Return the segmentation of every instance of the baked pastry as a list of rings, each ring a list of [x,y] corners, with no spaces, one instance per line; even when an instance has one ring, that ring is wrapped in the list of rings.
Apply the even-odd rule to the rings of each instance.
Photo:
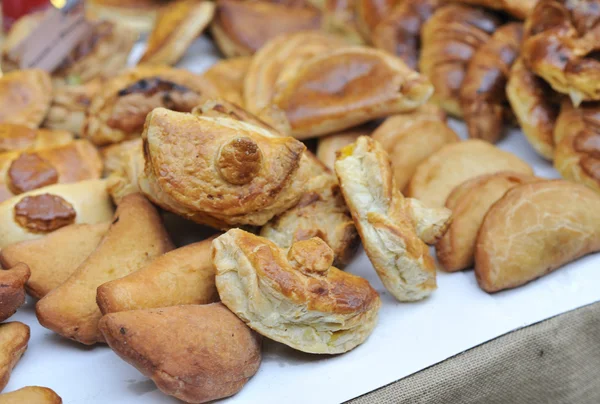
[[[261,360],[261,338],[219,302],[208,305],[187,305],[156,309],[138,310],[108,314],[101,319],[100,327],[110,347],[123,359],[135,367],[146,376],[151,378],[161,391],[189,403],[203,403],[230,396],[238,392],[258,370]]]
[[[360,45],[364,44],[365,40],[362,36],[359,30],[355,10],[355,6],[358,0],[325,0],[322,12],[322,29],[332,34],[338,35],[345,38],[350,43]]]
[[[475,246],[478,232],[486,214],[492,205],[502,197],[509,189],[522,184],[537,180],[532,176],[510,172],[506,171],[493,174],[485,174],[466,181],[453,190],[446,202],[446,207],[452,210],[453,219],[447,231],[436,245],[437,259],[445,271],[452,272],[469,268],[473,266]]]
[[[278,132],[230,117],[185,114],[158,108],[149,113],[143,135],[144,144],[145,170],[138,179],[138,183],[143,192],[154,202],[165,209],[197,222],[219,228],[246,225],[263,225],[276,215],[283,213],[298,202],[303,193],[308,176],[298,170],[305,147],[301,142],[289,137],[281,137]]]
[[[25,286],[27,293],[39,300],[52,290],[64,283],[70,276],[96,248],[108,229],[110,222],[103,222],[94,224],[75,224],[64,227],[36,240],[28,240],[6,246],[0,252],[0,263],[3,268],[10,268],[15,266],[19,263],[24,263],[29,267],[31,274]]]
[[[170,0],[86,0],[85,9],[86,7],[86,16],[91,19],[104,20],[111,21],[115,23],[126,24],[132,29],[139,33],[147,33],[152,30],[159,11],[161,7],[168,5]]]
[[[427,246],[417,235],[413,218],[407,211],[408,202],[404,198],[395,184],[389,160],[381,145],[369,137],[360,137],[354,144],[347,146],[340,151],[335,167],[342,192],[354,220],[366,253],[387,290],[399,301],[413,301],[425,298],[436,289],[436,268]]]
[[[469,62],[479,47],[486,43],[490,38],[492,34],[501,24],[501,20],[495,15],[480,8],[469,7],[461,4],[450,4],[436,10],[433,15],[422,28],[421,49],[419,64],[420,71],[431,81],[435,88],[432,100],[439,105],[450,114],[458,117],[462,117],[459,98],[462,85]]]
[[[165,107],[176,111],[189,112],[201,102],[203,96],[212,95],[216,90],[206,79],[191,72],[167,67],[139,66],[123,73],[106,82],[102,91],[94,97],[87,113],[87,117],[83,135],[97,145],[106,145],[137,137],[141,134],[147,114],[155,108],[160,107]]]
[[[63,336],[88,345],[103,341],[103,336],[97,328],[101,313],[96,302],[96,289],[106,282],[123,277],[140,269],[159,256],[171,250],[173,246],[169,239],[157,210],[140,193],[126,196],[118,207],[110,227],[98,246],[65,282],[38,301],[36,308],[36,315],[41,325]]]
[[[28,386],[8,393],[0,394],[0,404],[19,404],[23,403],[46,404],[62,404],[62,399],[52,390],[48,388],[35,386]]]
[[[180,60],[194,40],[202,33],[211,21],[214,15],[215,9],[214,3],[208,1],[190,0],[178,0],[163,8],[159,12],[153,29],[149,36],[146,49],[138,63],[156,65],[174,65]]]
[[[37,128],[42,122],[48,111],[51,100],[52,85],[49,74],[44,71],[37,69],[32,69],[28,70],[20,70],[7,73],[0,77],[0,124],[6,123],[22,125],[32,128]]]
[[[18,195],[0,203],[0,249],[20,241],[40,238],[49,233],[65,226],[76,223],[88,223],[92,224],[111,220],[113,209],[108,192],[106,190],[106,180],[87,180],[75,183],[52,185]]]
[[[337,354],[349,351],[364,342],[375,327],[380,303],[379,295],[365,279],[339,270],[332,266],[333,252],[324,241],[318,238],[295,242],[287,253],[270,241],[238,229],[233,229],[213,241],[213,263],[217,271],[216,283],[222,302],[251,328],[264,336],[304,352],[320,354]]]
[[[127,276],[100,285],[97,290],[96,300],[102,314],[124,311],[165,307],[189,304],[208,304],[219,300],[215,284],[215,271],[211,259],[211,246],[213,237],[203,241],[191,244],[171,251],[157,258],[139,270]]]
[[[408,195],[419,200],[432,207],[442,207],[453,189],[465,181],[483,174],[489,174],[504,171],[511,171],[522,174],[533,175],[533,170],[529,165],[515,155],[497,148],[489,143],[478,139],[469,140],[447,145],[443,147],[425,160],[417,167],[407,189]]]
[[[217,96],[239,106],[244,107],[244,99],[243,94],[244,80],[253,57],[239,57],[220,60],[203,73],[203,77],[213,83],[217,90]]]
[[[518,186],[510,190],[488,211],[478,235],[475,253],[475,273],[480,287],[488,293],[519,286],[546,274],[584,255],[600,250],[600,195],[587,187],[582,185],[562,180],[553,180],[530,183]]]
[[[23,263],[19,263],[14,266],[5,270],[0,271],[0,283],[1,287],[0,292],[0,322],[4,321],[13,315],[17,310],[21,306],[25,303],[25,284],[28,280],[31,274],[29,267]]]
[[[372,133],[374,129],[372,125],[367,124],[358,127],[352,128],[333,134],[319,138],[317,146],[316,156],[328,169],[333,170],[336,158],[337,151],[350,144],[355,142],[358,137],[363,136],[368,136]]]
[[[447,144],[454,143],[460,140],[456,133],[446,124],[446,115],[441,108],[434,104],[428,103],[411,112],[390,116],[373,132],[372,138],[380,143],[390,157],[396,185],[400,190],[405,189],[419,164],[432,154]]]
[[[138,180],[144,169],[145,159],[144,161],[143,143],[141,138],[135,139],[108,147],[115,149],[107,151],[111,166],[107,182],[107,190],[117,206],[125,196],[134,193],[140,192],[140,188],[138,184]]]
[[[30,328],[25,324],[18,322],[9,322],[0,324],[0,392],[4,389],[8,383],[12,370],[20,359],[27,348],[30,337]]]
[[[526,138],[535,151],[548,160],[552,160],[554,155],[554,147],[553,130],[558,115],[560,104],[554,91],[541,78],[537,77],[525,66],[521,60],[517,60],[512,66],[506,88],[506,94],[515,115]]]
[[[599,20],[598,15],[594,10],[600,6],[600,0],[575,1],[559,0],[539,0],[526,21],[525,26],[526,37],[522,47],[521,55],[527,67],[550,84],[552,88],[560,93],[569,95],[573,103],[577,106],[583,101],[600,100],[600,62],[597,58],[597,51],[599,44],[597,29]]]
[[[32,151],[65,145],[73,141],[73,135],[68,132],[60,130],[33,129],[26,126],[15,124],[4,123],[0,125],[0,153],[19,151]]]
[[[538,0],[457,0],[455,1],[475,6],[479,6],[505,12],[519,19],[524,20],[533,10]]]
[[[393,9],[395,5],[400,3],[400,0],[355,0],[354,9],[355,17],[358,28],[363,37],[366,42],[371,42],[372,33],[375,28]]]
[[[309,3],[304,1],[279,1],[257,0],[253,1],[233,0],[217,0],[215,15],[211,28],[214,39],[222,53],[227,57],[244,56],[252,55],[270,40],[280,35],[308,30],[319,29],[321,22],[321,13]]]
[[[100,178],[102,171],[102,162],[96,148],[86,140],[77,140],[63,146],[28,152],[9,152],[0,154],[0,202],[22,193],[46,186],[59,183],[72,183],[87,180]]]
[[[426,21],[430,19],[435,11],[447,3],[443,0],[404,0],[399,2],[392,10],[384,15],[382,20],[375,27],[372,33],[371,40],[374,46],[387,51],[401,58],[410,68],[415,69],[418,67],[419,54],[422,28]]]
[[[481,139],[494,143],[498,141],[502,136],[504,121],[511,116],[505,89],[511,67],[518,56],[523,32],[522,23],[509,23],[497,29],[488,42],[479,47],[470,60],[462,86],[459,97],[463,117],[468,129],[469,137]]]

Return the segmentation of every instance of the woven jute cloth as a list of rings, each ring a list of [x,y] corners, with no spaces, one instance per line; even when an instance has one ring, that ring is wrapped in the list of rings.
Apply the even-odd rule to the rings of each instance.
[[[502,336],[377,390],[347,402],[347,404],[424,403],[465,404],[473,403],[490,404],[580,404],[600,404],[600,301]]]

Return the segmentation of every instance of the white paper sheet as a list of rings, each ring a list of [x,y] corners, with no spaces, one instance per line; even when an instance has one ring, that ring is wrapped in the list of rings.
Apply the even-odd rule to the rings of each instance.
[[[365,255],[361,253],[347,271],[367,278],[382,296],[382,304],[378,326],[363,345],[344,355],[326,357],[300,353],[275,342],[265,341],[263,361],[259,371],[238,395],[222,402],[233,403],[289,404],[300,403],[340,403],[390,383],[503,334],[575,308],[600,300],[600,254],[585,257],[521,288],[490,295],[478,289],[472,270],[452,274],[438,273],[438,291],[426,300],[416,303],[398,303],[383,287]],[[58,336],[40,326],[35,317],[33,298],[28,298],[28,302],[11,320],[21,321],[31,326],[31,338],[28,350],[15,369],[5,391],[11,391],[29,385],[38,385],[52,388],[69,404],[142,403],[146,404],[179,402],[162,394],[152,382],[119,358],[106,346],[86,347]],[[528,161],[540,177],[559,177],[550,165],[535,154],[518,131],[512,131],[499,146]],[[199,73],[215,61],[217,57],[209,42],[203,39],[196,43],[181,64]],[[453,128],[464,135],[464,125],[452,121]]]

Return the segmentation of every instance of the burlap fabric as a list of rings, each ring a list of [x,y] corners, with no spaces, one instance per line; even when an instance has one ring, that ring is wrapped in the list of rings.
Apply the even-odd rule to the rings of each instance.
[[[426,403],[463,404],[475,403],[488,404],[580,404],[600,404],[600,301],[502,336],[377,390],[347,402],[347,404]]]

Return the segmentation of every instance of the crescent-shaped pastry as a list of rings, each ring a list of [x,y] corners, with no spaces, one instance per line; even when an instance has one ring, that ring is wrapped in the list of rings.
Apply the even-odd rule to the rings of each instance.
[[[50,77],[45,71],[38,69],[29,69],[9,72],[0,77],[0,124],[5,123],[17,124],[33,128],[39,127],[48,112],[52,96],[52,85]]]
[[[502,137],[505,118],[510,117],[511,113],[507,98],[505,89],[511,67],[518,55],[523,33],[522,23],[509,23],[499,28],[492,36],[489,41],[481,46],[475,53],[471,59],[460,92],[460,103],[463,117],[468,129],[469,137],[481,139],[494,143]]]
[[[245,57],[238,57],[221,60],[213,65],[208,70],[204,72],[202,76],[213,84],[217,91],[217,96],[239,106],[244,107],[244,81],[253,57]]]
[[[573,103],[577,106],[583,101],[600,100],[600,62],[597,58],[597,51],[599,47],[598,30],[599,14],[595,11],[600,5],[600,0],[577,1],[559,0],[539,0],[536,6],[526,21],[525,25],[526,39],[523,43],[521,55],[526,65],[536,74],[548,82],[553,89],[563,94],[569,95]]]
[[[156,65],[174,65],[181,59],[192,42],[201,34],[211,21],[214,15],[215,7],[214,3],[209,1],[187,0],[178,0],[163,8],[159,12],[153,29],[148,39],[147,48],[138,63]]]
[[[390,116],[372,134],[373,139],[379,142],[390,157],[396,185],[400,190],[405,189],[419,164],[432,154],[447,144],[454,143],[460,140],[458,136],[446,123],[446,115],[441,108],[433,104],[427,103],[412,112]]]
[[[409,201],[403,197],[395,183],[388,157],[380,144],[369,137],[360,137],[355,143],[346,147],[340,151],[335,167],[342,193],[354,220],[366,253],[387,290],[399,301],[413,301],[425,298],[436,289],[436,266],[427,246],[417,235],[415,218]],[[446,223],[450,215],[446,215]]]
[[[395,5],[401,2],[400,0],[355,0],[354,9],[354,13],[358,28],[363,37],[366,42],[371,42],[372,33],[375,28],[393,9]]]
[[[453,189],[465,181],[480,175],[504,171],[511,171],[522,174],[533,175],[533,170],[529,165],[512,153],[504,151],[484,141],[477,139],[473,139],[446,145],[429,157],[418,166],[406,190],[409,196],[420,200],[431,207],[442,207]]]
[[[15,404],[24,403],[47,404],[62,404],[62,399],[52,390],[46,387],[32,386],[28,386],[8,393],[4,393],[0,395],[0,404]]]
[[[218,46],[226,57],[243,56],[251,55],[257,51],[270,40],[280,35],[309,30],[319,29],[321,24],[321,15],[320,11],[305,1],[285,2],[262,0],[251,1],[235,0],[217,0],[215,16],[211,28],[213,35]]]
[[[494,203],[498,200],[510,189],[518,185],[537,180],[532,176],[509,172],[502,172],[498,173],[482,175],[466,181],[455,188],[446,201],[446,207],[452,210],[453,220],[446,232],[436,245],[437,259],[445,271],[452,272],[470,268],[474,262],[474,254],[477,235],[486,213]]]
[[[479,6],[505,12],[519,19],[524,20],[533,10],[538,0],[455,0],[455,1],[475,6]]]
[[[556,123],[554,134],[557,143],[554,159],[554,165],[558,172],[566,179],[584,184],[600,192],[600,103],[596,102],[583,104],[576,108],[569,101],[565,101],[562,105],[560,114]]]
[[[373,125],[366,124],[359,127],[352,128],[344,131],[319,138],[318,141],[316,155],[319,160],[328,168],[333,171],[335,162],[337,157],[336,155],[339,150],[348,145],[353,143],[361,136],[369,136],[373,131]]]
[[[20,322],[9,322],[0,324],[0,392],[4,389],[8,383],[13,369],[26,350],[30,339],[30,327]]]
[[[322,354],[337,354],[347,352],[364,342],[374,329],[380,304],[379,295],[365,279],[339,270],[332,266],[333,252],[322,239],[316,238],[297,242],[286,252],[267,239],[233,228],[213,241],[212,258],[217,273],[216,283],[222,302],[252,329],[269,338],[304,352]]]
[[[593,252],[600,251],[600,195],[583,185],[561,180],[535,182],[518,186],[510,190],[488,211],[478,235],[475,254],[475,273],[480,287],[488,293],[519,286],[544,275],[580,257]]]
[[[322,18],[322,29],[330,33],[338,35],[345,38],[350,43],[358,45],[364,44],[365,41],[359,31],[355,10],[356,0],[326,0],[324,6]]]
[[[438,104],[451,115],[462,118],[462,111],[460,107],[460,91],[467,69],[468,63],[477,50],[490,39],[491,35],[501,24],[501,20],[493,14],[482,9],[456,4],[451,4],[439,8],[425,24],[422,30],[419,66],[421,72],[433,83],[435,90],[432,100]]]
[[[83,135],[97,145],[106,145],[141,136],[147,114],[155,108],[163,107],[182,112],[190,112],[206,96],[214,94],[217,90],[207,79],[188,71],[166,67],[141,66],[132,69],[106,82],[102,91],[94,97],[87,113],[87,117]]]
[[[20,151],[32,151],[65,145],[73,141],[73,135],[67,131],[57,130],[33,129],[22,125],[5,123],[0,125],[0,153]]]

